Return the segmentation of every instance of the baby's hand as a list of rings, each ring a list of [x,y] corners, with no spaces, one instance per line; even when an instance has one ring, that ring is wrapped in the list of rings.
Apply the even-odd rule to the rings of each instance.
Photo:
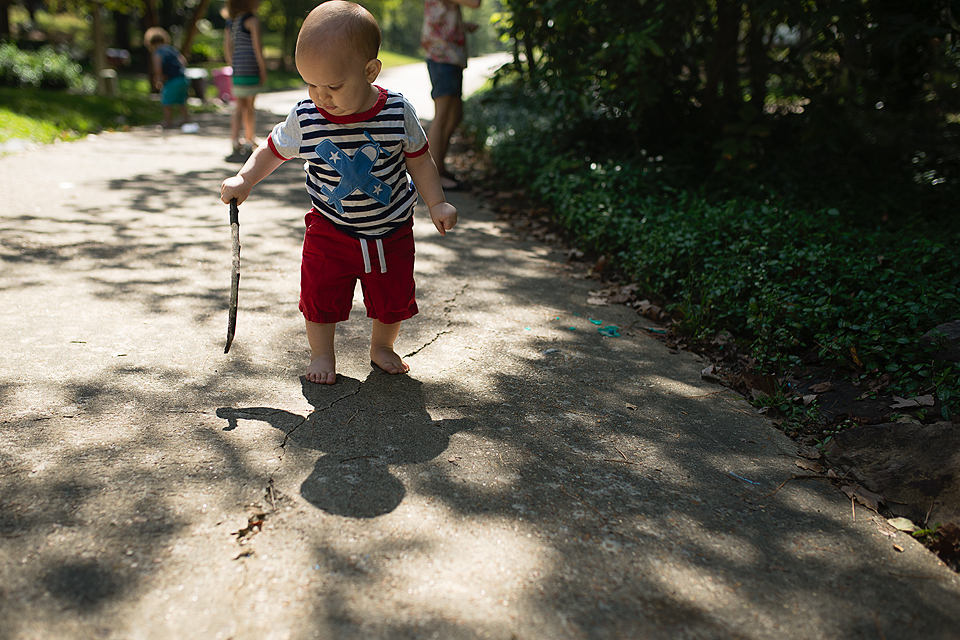
[[[456,225],[458,213],[455,207],[451,203],[443,202],[433,205],[430,209],[431,218],[438,231],[442,236]]]
[[[221,186],[221,199],[224,204],[229,204],[232,199],[236,198],[238,205],[243,203],[250,193],[252,189],[252,185],[248,183],[246,179],[238,175],[224,180]]]

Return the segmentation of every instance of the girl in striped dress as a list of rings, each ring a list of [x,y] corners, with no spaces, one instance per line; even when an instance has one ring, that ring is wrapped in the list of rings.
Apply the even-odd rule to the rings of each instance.
[[[246,148],[248,152],[258,145],[255,133],[255,116],[254,101],[256,96],[262,89],[266,81],[266,67],[262,52],[261,25],[256,15],[259,4],[259,0],[228,0],[228,13],[229,17],[225,34],[224,51],[227,62],[232,66],[233,95],[237,102],[231,123],[231,135],[234,153]],[[244,139],[240,137],[241,123],[244,130]]]

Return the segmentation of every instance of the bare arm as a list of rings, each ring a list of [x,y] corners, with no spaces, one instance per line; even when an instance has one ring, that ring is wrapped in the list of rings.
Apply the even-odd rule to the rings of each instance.
[[[165,79],[162,73],[162,60],[160,55],[154,52],[151,57],[152,59],[152,80],[153,84],[157,89],[162,88]]]
[[[257,148],[236,175],[223,181],[221,188],[221,201],[226,204],[235,197],[240,205],[247,198],[255,185],[274,171],[284,162],[264,143]]]
[[[444,235],[457,224],[458,213],[454,206],[446,202],[440,182],[439,175],[434,161],[429,151],[413,158],[406,158],[406,168],[424,201],[428,206],[432,221],[440,234]]]
[[[226,28],[224,32],[224,55],[225,61],[228,66],[232,64],[232,40],[230,28]]]

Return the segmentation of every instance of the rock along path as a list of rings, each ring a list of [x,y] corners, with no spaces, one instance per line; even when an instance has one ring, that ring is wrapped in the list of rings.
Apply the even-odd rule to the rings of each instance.
[[[795,638],[960,638],[960,580],[910,537],[891,530],[879,516],[852,504],[828,482],[795,480],[769,496],[783,481],[798,473],[795,446],[731,392],[702,381],[696,356],[668,353],[629,308],[587,306],[590,283],[569,270],[553,248],[518,240],[470,195],[450,194],[462,214],[459,227],[442,239],[419,210],[417,223],[419,316],[405,324],[397,347],[413,368],[406,377],[373,373],[366,358],[369,324],[359,305],[338,333],[340,382],[328,388],[301,379],[308,352],[297,305],[299,250],[307,200],[298,163],[282,166],[241,209],[243,263],[237,336],[229,355],[223,355],[230,268],[229,212],[217,199],[219,182],[238,167],[225,161],[227,115],[202,118],[199,136],[141,130],[28,150],[0,158],[0,336],[0,640],[59,638],[338,639]],[[618,326],[620,337],[605,337],[598,329]]]

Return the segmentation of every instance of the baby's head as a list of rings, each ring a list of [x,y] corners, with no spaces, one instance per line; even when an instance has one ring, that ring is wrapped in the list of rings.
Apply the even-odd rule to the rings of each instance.
[[[301,27],[296,46],[296,66],[308,86],[311,98],[317,106],[334,115],[342,116],[349,115],[373,106],[370,102],[375,102],[377,93],[372,83],[380,73],[381,65],[377,57],[381,41],[381,33],[375,18],[365,9],[356,3],[339,0],[330,0],[319,5],[310,12]]]
[[[381,31],[373,15],[359,4],[340,0],[330,0],[320,4],[309,13],[300,30],[296,47],[296,56],[298,60],[303,56],[313,57],[335,55],[344,59],[347,55],[355,56],[365,62],[377,58],[381,42]]]

